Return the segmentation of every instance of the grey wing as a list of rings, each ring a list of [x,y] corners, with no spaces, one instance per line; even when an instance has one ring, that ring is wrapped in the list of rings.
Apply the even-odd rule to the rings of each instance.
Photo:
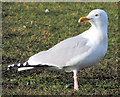
[[[31,57],[30,58],[28,61],[30,65],[39,65],[37,64],[50,65],[60,67],[60,68],[65,66],[67,62],[78,55],[80,55],[87,51],[87,49],[88,51],[90,47],[86,45],[87,43],[87,39],[83,38],[83,37],[79,35],[71,38],[69,38],[57,44],[51,48],[49,50],[40,52]]]

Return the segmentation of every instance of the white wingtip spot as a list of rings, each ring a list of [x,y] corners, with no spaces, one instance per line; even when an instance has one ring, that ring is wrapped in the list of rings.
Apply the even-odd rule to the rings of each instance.
[[[26,62],[22,65],[25,66],[26,66]]]
[[[10,66],[11,65],[8,65],[8,69]]]
[[[19,66],[20,66],[20,62],[19,64],[16,65]]]
[[[14,64],[12,64],[11,67],[14,67]]]

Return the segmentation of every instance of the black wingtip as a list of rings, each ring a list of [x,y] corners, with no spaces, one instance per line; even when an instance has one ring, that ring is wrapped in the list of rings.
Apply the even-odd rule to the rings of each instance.
[[[11,64],[10,66],[9,64],[7,70],[17,69],[15,70],[19,69],[18,68],[16,64]]]
[[[21,63],[17,63],[9,65],[8,66],[7,70],[17,69],[22,67],[26,67],[28,64],[28,62],[24,62],[24,64],[22,61]]]

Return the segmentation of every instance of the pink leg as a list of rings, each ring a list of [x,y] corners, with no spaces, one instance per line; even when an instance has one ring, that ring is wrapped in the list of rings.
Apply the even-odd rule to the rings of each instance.
[[[78,92],[78,88],[77,77],[77,70],[72,71],[74,72],[74,90],[77,90]]]

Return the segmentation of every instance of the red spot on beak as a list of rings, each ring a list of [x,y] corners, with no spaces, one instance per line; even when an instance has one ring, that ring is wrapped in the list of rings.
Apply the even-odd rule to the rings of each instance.
[[[78,20],[81,22],[87,21],[92,19],[88,18],[85,16],[86,17],[82,17]]]

